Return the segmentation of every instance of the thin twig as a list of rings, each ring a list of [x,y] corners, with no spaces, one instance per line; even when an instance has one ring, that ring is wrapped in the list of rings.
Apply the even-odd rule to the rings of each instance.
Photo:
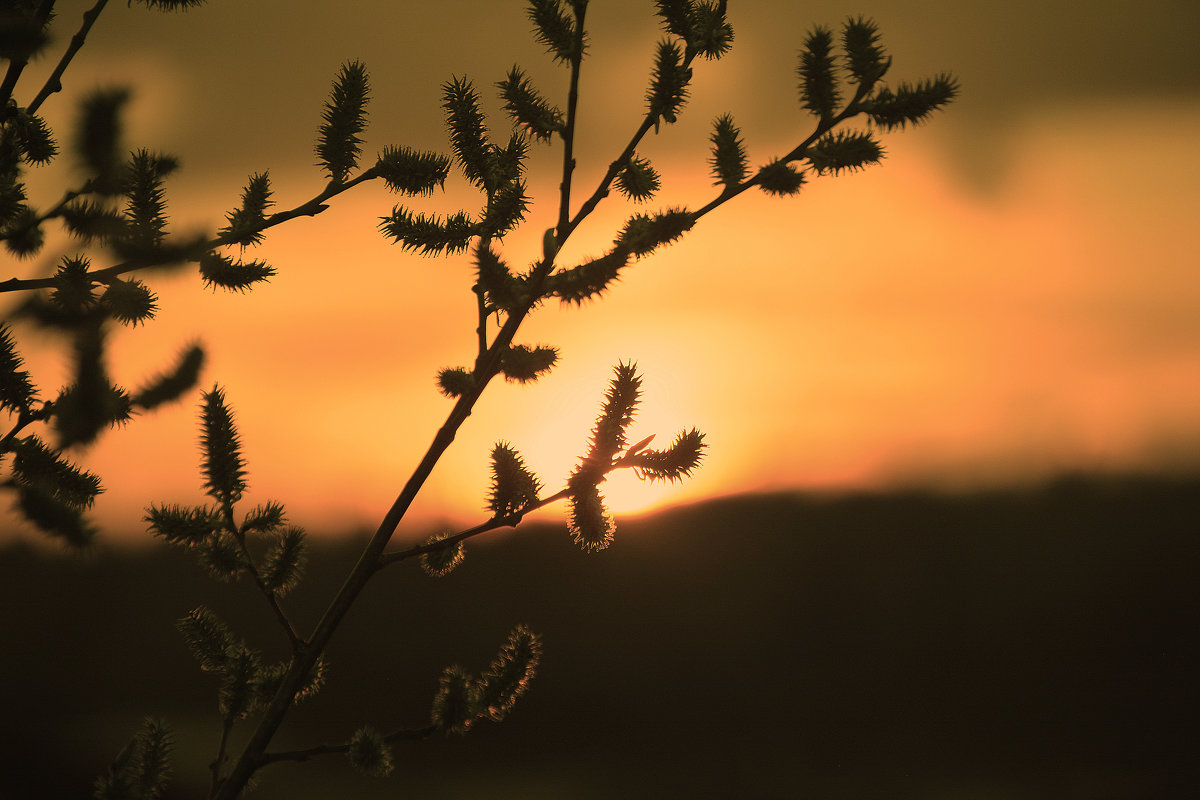
[[[96,4],[83,14],[83,20],[80,28],[71,39],[69,45],[52,73],[43,85],[41,89],[27,108],[28,113],[34,113],[51,94],[62,90],[61,78],[76,53],[81,49],[92,26],[106,5],[109,0],[97,0]]]
[[[8,106],[8,101],[12,96],[13,92],[23,70],[28,65],[28,57],[11,60],[2,83],[0,83],[0,121],[6,121],[12,114]],[[54,0],[42,0],[42,3],[34,15],[34,19],[40,23],[43,30],[54,5]]]
[[[222,784],[220,773],[221,768],[226,759],[226,752],[229,738],[235,721],[232,715],[228,715],[223,719],[222,733],[220,738],[217,756],[210,765],[212,775],[210,793],[210,798],[214,797]]]
[[[351,180],[339,183],[331,183],[320,193],[309,200],[289,210],[276,213],[265,219],[250,232],[257,233],[301,216],[315,216],[328,208],[325,201],[361,183],[379,177],[375,169],[371,168]],[[178,255],[157,259],[153,257],[131,260],[87,273],[87,277],[95,282],[106,283],[121,275],[141,269],[158,266],[178,260]],[[26,279],[11,278],[0,282],[0,293],[32,290],[54,287],[54,277]],[[205,251],[224,246],[236,244],[229,234],[212,238],[198,243],[196,249]]]
[[[613,181],[628,165],[641,141],[658,120],[662,113],[652,108],[648,112],[621,154],[611,163],[594,192],[583,204],[575,215],[565,227],[568,235],[583,221],[608,194]],[[688,69],[695,55],[690,53],[685,59],[683,68]]]
[[[557,244],[560,248],[570,234],[570,206],[571,186],[575,163],[573,152],[579,80],[584,46],[584,24],[586,13],[586,3],[575,7],[576,20],[575,31],[575,49],[571,64],[571,75],[568,94],[567,120],[563,136],[564,146],[559,215],[556,231]]]
[[[273,753],[264,753],[259,762],[260,766],[286,761],[295,761],[299,762],[325,755],[344,754],[350,751],[349,743],[337,745],[323,745],[301,750],[288,751]],[[385,743],[409,740],[418,740],[427,738],[437,731],[437,726],[430,725],[424,728],[399,730],[393,732],[382,737]]]
[[[246,570],[265,599],[288,638],[293,653],[298,652],[305,644],[297,632],[279,603],[275,592],[268,586],[262,577],[246,544],[244,533],[239,529],[234,521],[232,505],[226,502],[223,506],[223,513],[227,530],[232,533],[240,548],[245,561]]]
[[[550,504],[569,497],[569,489],[564,489],[549,497],[541,499],[529,505],[518,513],[492,518],[471,528],[466,529],[450,536],[438,539],[434,542],[413,546],[403,550],[382,554],[378,560],[379,568],[424,554],[436,551],[481,534],[506,527],[516,527],[525,516]]]

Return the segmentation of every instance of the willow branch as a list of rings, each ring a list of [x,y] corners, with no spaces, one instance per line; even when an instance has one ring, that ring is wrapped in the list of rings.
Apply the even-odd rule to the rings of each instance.
[[[84,13],[81,26],[71,39],[68,47],[60,59],[54,70],[43,85],[41,89],[27,108],[28,113],[35,113],[50,95],[62,90],[61,78],[77,52],[81,49],[92,26],[106,5],[109,0],[97,0],[94,6]]]
[[[860,98],[857,94],[854,99],[838,114],[827,121],[821,120],[810,135],[778,161],[789,163],[803,158],[808,148],[820,138],[838,125],[860,113],[857,102]],[[760,184],[759,173],[756,174],[734,187],[728,187],[704,206],[691,214],[695,221],[751,188]]]
[[[273,753],[265,753],[260,760],[260,766],[286,761],[302,762],[312,758],[327,755],[344,754],[349,752],[350,744],[324,745],[301,750],[288,751]],[[430,725],[425,728],[398,730],[381,737],[385,743],[409,740],[418,740],[427,738],[437,731],[437,726]]]
[[[0,84],[0,122],[5,121],[16,111],[8,107],[8,100],[10,99],[21,74],[28,63],[28,57],[11,59],[3,80]],[[35,13],[34,18],[40,23],[43,30],[53,8],[54,0],[42,0],[41,4]]]
[[[378,175],[373,167],[350,180],[339,183],[331,183],[320,193],[309,200],[289,210],[271,214],[251,231],[257,233],[299,217],[315,216],[329,208],[324,202],[368,180],[375,179]],[[178,261],[178,256],[157,258],[150,257],[131,260],[101,269],[88,272],[87,277],[95,282],[106,283],[121,275],[138,270]],[[54,286],[54,277],[26,279],[11,278],[0,282],[0,293],[50,288]],[[230,235],[214,237],[198,244],[196,249],[205,252],[214,248],[236,244]],[[73,198],[67,197],[60,206]]]
[[[564,489],[549,497],[543,498],[531,504],[518,513],[492,518],[480,524],[444,538],[440,538],[435,542],[418,545],[402,550],[382,554],[378,561],[379,568],[428,553],[433,552],[488,532],[507,527],[515,527],[530,513],[569,496],[569,489]]]
[[[210,765],[212,775],[210,793],[210,798],[215,795],[221,783],[220,774],[221,767],[225,761],[228,742],[234,723],[234,718],[230,715],[223,720],[222,732],[219,743],[217,756]]]
[[[644,137],[660,118],[661,112],[652,108],[648,112],[622,152],[610,165],[594,192],[582,205],[579,210],[566,226],[565,232],[568,236],[595,208],[608,194],[612,183],[616,178],[628,165],[636,149]],[[685,70],[691,64],[694,54],[686,56],[683,66]],[[560,238],[565,237],[560,226]]]
[[[575,47],[571,65],[571,75],[568,94],[567,117],[565,129],[563,133],[564,145],[560,205],[557,226],[557,243],[560,248],[570,234],[570,200],[572,179],[575,166],[574,147],[576,112],[578,101],[578,87],[584,48],[586,3],[576,7]]]

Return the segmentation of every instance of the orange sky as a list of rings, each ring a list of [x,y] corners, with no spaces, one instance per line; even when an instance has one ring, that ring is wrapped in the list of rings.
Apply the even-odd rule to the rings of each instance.
[[[490,446],[505,438],[555,490],[579,456],[613,363],[636,359],[645,374],[645,401],[631,436],[658,434],[660,444],[692,424],[707,432],[706,465],[683,487],[616,482],[607,492],[617,513],[733,492],[797,487],[968,486],[1030,481],[1065,470],[1173,469],[1200,463],[1200,275],[1193,240],[1200,166],[1193,144],[1200,108],[1195,65],[1148,92],[1121,83],[1100,33],[1072,29],[1066,3],[1042,5],[1041,30],[1020,16],[1032,3],[967,14],[951,3],[732,3],[735,54],[700,68],[684,121],[641,148],[664,174],[664,191],[649,207],[707,202],[706,131],[716,113],[734,112],[756,164],[791,148],[809,124],[794,102],[793,56],[806,27],[862,11],[879,19],[899,79],[952,69],[962,78],[964,98],[926,127],[885,137],[885,165],[858,175],[816,180],[796,199],[745,196],[708,217],[682,242],[631,268],[607,299],[580,309],[544,308],[517,340],[557,345],[563,362],[549,378],[528,387],[493,384],[431,480],[405,528],[421,534],[434,521],[481,522]],[[280,499],[296,521],[314,529],[374,528],[451,405],[432,386],[436,370],[472,360],[474,316],[469,259],[406,256],[374,231],[395,199],[370,185],[338,198],[328,213],[275,229],[257,253],[280,269],[271,284],[245,296],[212,295],[194,275],[149,281],[160,295],[161,319],[113,339],[114,379],[134,386],[195,338],[209,349],[204,384],[221,383],[237,413],[254,501]],[[440,81],[465,72],[484,89],[518,59],[551,94],[563,79],[529,41],[520,3],[446,3],[396,25],[389,45],[384,18],[349,24],[286,3],[294,24],[285,38],[264,23],[280,3],[213,2],[183,18],[161,18],[117,4],[73,68],[76,90],[113,80],[138,86],[129,140],[180,153],[185,169],[170,183],[172,206],[186,223],[216,227],[250,172],[270,168],[281,208],[300,202],[321,188],[311,143],[331,76],[343,59],[362,58],[372,73],[376,99],[365,152],[393,143],[446,150],[436,103]],[[194,399],[107,436],[85,459],[107,484],[95,512],[107,529],[137,529],[146,503],[200,501]],[[594,3],[593,61],[585,65],[579,184],[586,194],[637,121],[655,27],[648,2]],[[1176,3],[1113,3],[1094,25],[1132,37],[1126,67],[1161,75],[1198,21]],[[535,147],[531,221],[504,243],[511,262],[531,261],[553,216],[559,151]],[[632,208],[614,198],[574,238],[564,258],[597,253]],[[420,209],[474,208],[479,202],[457,181]],[[57,386],[62,368],[26,346],[42,386]],[[31,275],[45,265],[7,262],[3,272]],[[454,18],[472,20],[453,37],[438,33]],[[494,104],[489,107],[492,130],[508,132]],[[57,121],[69,120],[70,105],[59,97]]]

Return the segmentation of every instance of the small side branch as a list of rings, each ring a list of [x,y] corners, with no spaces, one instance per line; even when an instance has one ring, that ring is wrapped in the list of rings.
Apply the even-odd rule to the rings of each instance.
[[[348,181],[330,184],[317,196],[289,210],[276,213],[265,219],[254,231],[259,232],[302,216],[315,216],[328,208],[325,201],[362,183],[379,177],[373,167]],[[168,259],[141,258],[86,273],[90,279],[97,282],[106,283],[123,274],[168,263]],[[52,276],[47,278],[25,279],[11,278],[0,282],[0,293],[51,288],[55,285]],[[226,237],[219,236],[200,243],[197,249],[206,252],[215,248],[235,244],[232,240]],[[57,215],[72,197],[69,192],[67,197],[51,212],[42,219]]]
[[[569,87],[566,126],[563,134],[564,146],[560,204],[557,228],[557,243],[561,247],[573,226],[570,223],[570,201],[572,180],[575,164],[573,153],[579,79],[584,49],[586,4],[576,5],[575,46],[571,66],[571,75]]]
[[[234,720],[232,716],[227,716],[223,721],[222,732],[219,743],[217,756],[210,765],[211,775],[210,798],[215,796],[221,784],[221,769],[227,757],[228,741],[233,728]]]
[[[91,28],[109,0],[97,0],[94,6],[84,13],[81,26],[71,39],[67,49],[62,56],[55,68],[31,103],[27,106],[28,113],[35,113],[50,95],[62,90],[62,76],[76,54],[82,47]]]
[[[338,745],[324,745],[306,749],[263,754],[259,761],[259,767],[274,763],[289,761],[302,762],[318,756],[344,754],[350,751],[350,744],[340,744]],[[382,737],[385,743],[425,739],[437,731],[436,726],[431,725],[423,728],[399,730],[393,732]]]
[[[551,496],[539,500],[517,514],[500,517],[494,517],[482,523],[431,543],[414,546],[403,550],[381,554],[377,563],[379,568],[441,549],[491,531],[507,527],[516,527],[526,515],[569,496],[569,491],[564,489]]]

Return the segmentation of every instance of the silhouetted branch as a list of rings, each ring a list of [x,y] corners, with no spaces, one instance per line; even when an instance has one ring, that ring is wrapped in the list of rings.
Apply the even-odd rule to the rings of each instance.
[[[349,744],[318,746],[306,749],[263,754],[259,762],[260,766],[287,761],[303,762],[319,756],[345,754],[351,749]],[[398,730],[381,737],[385,743],[424,739],[434,734],[437,730],[436,726],[431,725],[424,728]]]
[[[289,210],[273,214],[251,229],[256,232],[260,232],[294,219],[306,216],[316,216],[327,209],[326,201],[362,183],[380,177],[375,169],[371,168],[352,179],[341,183],[332,182],[320,193],[309,200]],[[178,257],[158,257],[151,255],[143,258],[133,259],[87,273],[87,278],[95,282],[106,283],[115,278],[134,271],[178,261]],[[54,277],[26,279],[11,278],[0,282],[0,293],[51,288],[55,286]],[[195,243],[196,257],[217,247],[229,246],[236,243],[231,233]],[[64,205],[79,194],[68,193],[48,217],[60,214]]]
[[[484,533],[507,527],[515,527],[530,513],[569,496],[569,489],[564,489],[549,497],[540,499],[518,513],[490,519],[480,524],[430,543],[413,546],[404,550],[381,554],[378,560],[378,568],[383,568],[391,564],[436,551]]]
[[[50,95],[62,90],[62,76],[77,52],[81,49],[92,26],[106,5],[109,0],[97,0],[94,6],[84,13],[80,28],[72,37],[66,50],[61,57],[54,70],[44,83],[41,89],[27,108],[28,113],[35,113]]]

